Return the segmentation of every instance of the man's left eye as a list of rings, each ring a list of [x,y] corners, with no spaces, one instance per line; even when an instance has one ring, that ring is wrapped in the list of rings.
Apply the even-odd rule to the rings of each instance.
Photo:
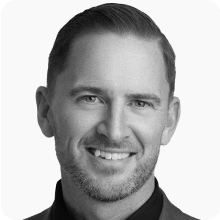
[[[134,103],[135,107],[142,108],[146,107],[147,106],[153,107],[154,106],[150,103],[144,101],[138,100],[134,101]]]

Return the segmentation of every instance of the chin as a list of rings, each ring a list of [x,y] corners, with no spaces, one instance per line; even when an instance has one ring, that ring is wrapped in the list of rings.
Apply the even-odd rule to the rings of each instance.
[[[125,199],[143,187],[153,174],[154,166],[150,169],[146,164],[140,165],[136,168],[129,174],[123,177],[123,174],[117,175],[111,175],[107,177],[96,177],[92,176],[90,172],[87,172],[85,168],[84,168],[78,164],[72,164],[68,167],[66,163],[62,168],[65,174],[69,176],[71,182],[78,188],[83,191],[86,195],[95,200],[101,202],[114,202]]]

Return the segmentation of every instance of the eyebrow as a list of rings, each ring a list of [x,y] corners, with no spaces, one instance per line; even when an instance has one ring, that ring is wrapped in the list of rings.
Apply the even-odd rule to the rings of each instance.
[[[141,93],[139,94],[127,94],[126,97],[128,99],[143,100],[150,100],[154,101],[157,105],[161,105],[161,100],[157,95],[150,93],[143,94]]]
[[[109,90],[97,87],[85,86],[79,86],[77,87],[72,89],[69,93],[70,96],[73,97],[77,95],[82,92],[89,92],[95,94],[101,95],[106,97],[112,94]],[[145,99],[146,100],[150,100],[154,101],[157,105],[161,105],[161,99],[156,94],[150,93],[133,93],[135,94],[130,93],[132,94],[127,94],[124,96],[128,99],[134,99],[141,100]]]
[[[96,94],[108,96],[108,95],[110,92],[106,89],[104,89],[96,87],[86,86],[79,86],[77,87],[72,89],[69,93],[71,97],[73,97],[77,95],[82,92],[88,92]]]

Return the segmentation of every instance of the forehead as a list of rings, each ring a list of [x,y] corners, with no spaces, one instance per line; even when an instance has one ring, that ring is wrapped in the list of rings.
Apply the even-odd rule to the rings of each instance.
[[[162,89],[167,89],[168,85],[165,75],[166,73],[163,57],[158,42],[139,38],[133,35],[120,36],[112,33],[104,34],[88,34],[76,40],[72,46],[70,54],[68,58],[68,65],[65,71],[57,77],[57,88],[67,90],[78,85],[96,86],[103,86],[110,91],[115,92],[122,93],[129,90],[129,92],[153,92],[158,94],[163,93]]]

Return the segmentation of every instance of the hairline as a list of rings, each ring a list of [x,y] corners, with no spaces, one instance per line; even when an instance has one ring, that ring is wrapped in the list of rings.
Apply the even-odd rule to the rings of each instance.
[[[68,68],[70,61],[70,55],[74,48],[74,46],[79,39],[88,36],[101,35],[110,34],[114,34],[122,37],[125,36],[129,36],[129,35],[137,37],[138,39],[145,40],[149,42],[153,42],[157,43],[162,55],[163,60],[165,67],[165,77],[167,82],[169,86],[168,103],[170,103],[171,102],[173,98],[173,94],[171,94],[171,90],[169,81],[168,76],[168,68],[166,63],[164,59],[164,51],[162,47],[162,42],[161,44],[162,37],[160,36],[148,36],[147,34],[143,35],[140,34],[128,29],[128,30],[119,31],[117,30],[107,30],[104,28],[96,28],[98,27],[90,29],[84,30],[79,33],[73,37],[70,44],[65,61],[63,63],[62,67],[58,70],[59,69],[54,70],[55,72],[55,77],[52,84],[49,89],[49,98],[52,102],[52,100],[55,94],[55,90],[57,83],[57,78]]]

